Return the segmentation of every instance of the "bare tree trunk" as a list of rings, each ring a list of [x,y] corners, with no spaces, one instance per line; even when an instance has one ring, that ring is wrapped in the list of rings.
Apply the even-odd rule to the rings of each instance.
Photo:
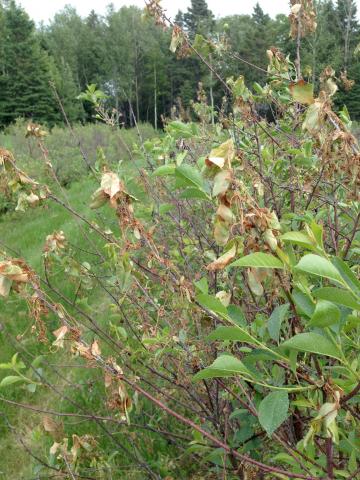
[[[158,127],[157,122],[157,115],[158,117],[157,108],[157,76],[156,63],[154,63],[154,126],[156,131]]]
[[[344,71],[347,72],[348,63],[349,57],[350,44],[351,26],[351,20],[353,11],[352,10],[352,1],[350,0],[345,0],[344,4],[346,11],[346,22],[344,36]]]
[[[136,72],[135,77],[135,91],[136,109],[136,120],[138,123],[140,119],[139,106],[139,100],[138,83],[138,77]]]
[[[211,110],[211,119],[213,127],[215,125],[214,106],[213,86],[213,72],[211,68],[210,71],[210,92]],[[212,59],[210,55],[210,64],[212,67]]]
[[[301,30],[302,26],[301,17],[301,12],[302,10],[300,9],[297,20],[298,25],[297,28],[296,52],[296,58],[295,62],[297,81],[298,81],[302,79],[301,68]]]

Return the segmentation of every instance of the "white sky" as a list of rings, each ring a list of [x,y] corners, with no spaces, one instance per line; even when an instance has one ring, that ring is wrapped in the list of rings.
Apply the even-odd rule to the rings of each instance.
[[[93,9],[99,14],[106,12],[106,5],[111,1],[93,0],[17,0],[36,22],[44,21],[46,22],[53,17],[55,13],[62,9],[67,3],[75,7],[80,15],[85,16]],[[224,16],[234,14],[244,14],[251,13],[257,0],[208,0],[207,3],[216,16]],[[265,12],[273,16],[279,13],[288,13],[289,7],[289,0],[259,0],[259,3]],[[179,9],[185,10],[190,4],[190,0],[163,0],[162,5],[166,8],[168,13],[173,17]],[[118,8],[124,5],[136,5],[142,8],[144,5],[144,0],[113,0],[112,3]],[[356,0],[358,8],[358,14],[360,14],[360,0]]]

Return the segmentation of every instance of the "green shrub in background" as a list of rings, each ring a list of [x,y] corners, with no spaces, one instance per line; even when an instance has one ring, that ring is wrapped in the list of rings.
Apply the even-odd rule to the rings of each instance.
[[[138,128],[126,129],[109,128],[105,125],[100,123],[95,123],[84,125],[75,125],[72,132],[66,127],[54,127],[44,139],[44,146],[50,153],[50,159],[57,177],[62,186],[69,187],[73,181],[77,181],[88,173],[83,157],[82,152],[86,157],[90,165],[95,165],[101,150],[110,164],[116,164],[120,161],[130,160],[130,153],[134,146],[154,136],[155,131],[150,124],[139,124]],[[25,138],[27,123],[23,120],[18,120],[15,124],[8,127],[0,134],[0,144],[13,152],[16,157],[20,167],[27,171],[31,175],[35,175],[39,178],[43,179],[48,177],[42,153],[37,146],[37,140],[31,137]]]

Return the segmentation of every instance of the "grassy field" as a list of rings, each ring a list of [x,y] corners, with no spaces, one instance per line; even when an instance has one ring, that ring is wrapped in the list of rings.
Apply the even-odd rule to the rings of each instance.
[[[56,230],[63,230],[68,238],[79,239],[79,226],[65,210],[57,205],[51,205],[51,209],[44,207],[23,214],[19,213],[9,213],[0,219],[0,236],[1,246],[9,251],[14,249],[13,256],[25,258],[34,269],[40,270],[42,260],[41,253],[46,236]],[[42,435],[39,415],[2,404],[1,434],[0,449],[0,478],[11,480],[22,478],[31,478],[32,466],[28,456],[20,445],[15,433],[10,433],[6,424],[9,422],[17,428],[21,426],[21,432],[27,431],[24,441],[32,447],[38,436]],[[0,321],[4,326],[7,333],[15,336],[24,331],[24,339],[18,343],[35,357],[47,349],[35,342],[29,335],[29,324],[26,305],[19,305],[17,301],[4,302],[0,300]],[[84,178],[78,182],[74,183],[67,192],[68,197],[73,207],[83,214],[89,214],[88,200],[95,188],[95,181]],[[54,404],[54,396],[52,392],[33,394],[24,389],[7,387],[6,396],[25,403],[36,404],[41,394],[41,405]],[[3,334],[1,339],[0,362],[7,362],[15,352],[14,347]],[[3,371],[3,377],[9,372]]]
[[[0,216],[0,249],[15,257],[22,257],[37,271],[41,271],[42,251],[46,236],[61,229],[70,240],[81,261],[86,261],[87,255],[79,249],[84,242],[82,228],[65,209],[52,201],[40,207],[23,213],[13,211],[14,205],[7,207],[8,211]],[[30,457],[25,450],[29,447],[43,458],[47,457],[52,442],[50,438],[44,438],[41,415],[5,403],[0,401],[0,480],[31,479],[40,467],[38,461]],[[97,180],[86,174],[79,152],[68,132],[57,129],[46,140],[49,151],[64,186],[62,190],[53,185],[55,191],[62,199],[66,198],[73,209],[90,219],[100,224],[106,219],[107,226],[116,228],[111,210],[92,211],[89,206],[92,193],[98,188]],[[8,362],[17,349],[26,353],[28,359],[35,359],[42,355],[40,362],[47,362],[48,346],[40,344],[31,334],[26,305],[20,303],[13,297],[5,302],[0,299],[0,363]],[[91,163],[95,163],[101,146],[110,163],[115,164],[122,159],[121,171],[128,176],[131,184],[131,176],[136,175],[127,152],[138,139],[137,132],[131,131],[122,132],[121,139],[118,133],[98,126],[79,127],[76,133],[86,147],[86,153]],[[65,391],[69,391],[76,400],[90,410],[100,408],[98,402],[102,395],[93,384],[92,380],[96,377],[97,373],[84,368],[76,370],[64,368],[62,379],[54,373],[50,377],[53,384]],[[0,135],[0,145],[11,148],[21,168],[38,176],[43,177],[43,165],[41,157],[34,144],[24,139],[24,130],[22,125],[10,129],[6,135]],[[17,388],[10,386],[5,389],[0,389],[0,395],[17,402],[52,408],[59,405],[59,399],[54,391],[42,388],[38,391],[30,392],[24,385]],[[94,313],[100,325],[108,320],[108,301],[99,297],[100,293],[94,291],[90,297],[96,301]],[[68,429],[80,434],[83,427],[76,422],[65,421]],[[149,127],[144,127],[142,131],[146,139],[154,131]],[[65,293],[73,296],[73,284],[65,285]],[[0,370],[0,379],[10,374],[8,370]],[[70,412],[75,407],[70,404],[60,406]],[[56,321],[52,325],[50,319],[49,332],[57,328]],[[88,427],[83,433],[89,433]],[[64,277],[56,280],[62,282]],[[61,358],[56,360],[61,363]],[[137,478],[129,476],[125,478]]]

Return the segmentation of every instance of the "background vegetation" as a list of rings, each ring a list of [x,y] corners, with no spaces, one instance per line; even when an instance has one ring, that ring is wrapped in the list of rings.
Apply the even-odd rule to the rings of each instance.
[[[108,105],[115,108],[121,115],[121,121],[132,126],[135,120],[160,125],[163,117],[170,117],[181,110],[189,115],[189,105],[196,100],[199,81],[212,91],[216,110],[221,107],[223,93],[219,82],[196,56],[180,52],[177,59],[169,50],[171,32],[156,27],[153,21],[145,21],[143,11],[134,7],[126,7],[116,10],[110,6],[105,17],[92,11],[87,18],[81,18],[73,7],[67,7],[56,15],[49,25],[41,25],[36,29],[26,13],[12,0],[1,1],[0,6],[0,35],[2,39],[0,50],[0,125],[4,126],[21,116],[52,125],[63,122],[62,116],[48,82],[53,81],[64,104],[65,110],[71,121],[91,121],[91,106],[86,102],[83,107],[73,99],[90,84],[97,84],[109,97]],[[244,75],[249,83],[264,81],[267,62],[266,51],[271,46],[279,48],[285,54],[295,55],[295,44],[289,41],[289,20],[287,15],[279,15],[273,20],[257,4],[252,15],[237,15],[216,19],[208,8],[205,0],[193,0],[188,11],[178,13],[176,20],[188,33],[192,40],[197,32],[215,41],[222,36],[230,48],[223,53],[228,55],[226,63],[216,64],[217,71],[224,77]],[[322,71],[327,65],[331,65],[339,79],[342,75],[356,82],[350,92],[346,81],[340,81],[335,103],[341,107],[345,100],[353,120],[360,120],[360,56],[353,53],[360,40],[360,29],[355,1],[346,0],[318,0],[314,2],[317,15],[318,28],[300,43],[305,78],[316,84]],[[259,68],[255,69],[248,64],[239,62],[238,55]]]

